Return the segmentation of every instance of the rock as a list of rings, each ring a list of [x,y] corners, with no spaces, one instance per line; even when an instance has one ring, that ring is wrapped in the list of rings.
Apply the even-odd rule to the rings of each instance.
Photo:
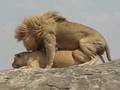
[[[97,65],[91,66],[85,65],[87,66],[82,66],[78,65],[65,68],[41,69],[37,68],[35,69],[31,69],[33,68],[27,69],[23,68],[19,69],[6,70],[0,71],[0,90],[120,90],[120,58],[119,60],[115,60],[111,62],[104,64]]]

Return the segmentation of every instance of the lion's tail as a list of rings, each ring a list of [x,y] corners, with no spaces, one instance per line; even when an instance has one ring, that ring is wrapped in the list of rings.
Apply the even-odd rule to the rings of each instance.
[[[108,61],[112,61],[110,53],[110,51],[109,47],[106,43],[106,49],[105,47],[106,53],[106,54]]]

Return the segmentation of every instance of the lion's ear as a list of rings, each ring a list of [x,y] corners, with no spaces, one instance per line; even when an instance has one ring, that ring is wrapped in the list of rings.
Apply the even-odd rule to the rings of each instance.
[[[50,19],[51,21],[51,19],[57,22],[64,21],[67,19],[63,17],[64,16],[59,15],[59,12],[53,11],[49,11],[45,13],[44,12],[43,17],[47,17],[48,21]]]
[[[21,57],[21,55],[19,54],[15,54],[15,57]]]

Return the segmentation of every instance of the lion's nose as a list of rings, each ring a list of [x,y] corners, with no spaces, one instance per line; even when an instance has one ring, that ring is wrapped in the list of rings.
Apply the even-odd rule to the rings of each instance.
[[[12,62],[12,67],[15,68],[19,68],[19,66],[13,63]]]

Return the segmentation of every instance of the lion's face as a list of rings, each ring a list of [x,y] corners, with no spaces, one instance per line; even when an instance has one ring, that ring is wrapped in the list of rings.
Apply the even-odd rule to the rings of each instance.
[[[23,40],[23,43],[27,50],[30,51],[31,50],[32,51],[36,51],[38,49],[38,45],[34,37],[30,35],[26,35]]]
[[[27,64],[26,60],[25,53],[18,53],[20,54],[16,54],[14,58],[14,62],[12,63],[12,67],[15,68],[19,68],[23,66],[26,66]]]

